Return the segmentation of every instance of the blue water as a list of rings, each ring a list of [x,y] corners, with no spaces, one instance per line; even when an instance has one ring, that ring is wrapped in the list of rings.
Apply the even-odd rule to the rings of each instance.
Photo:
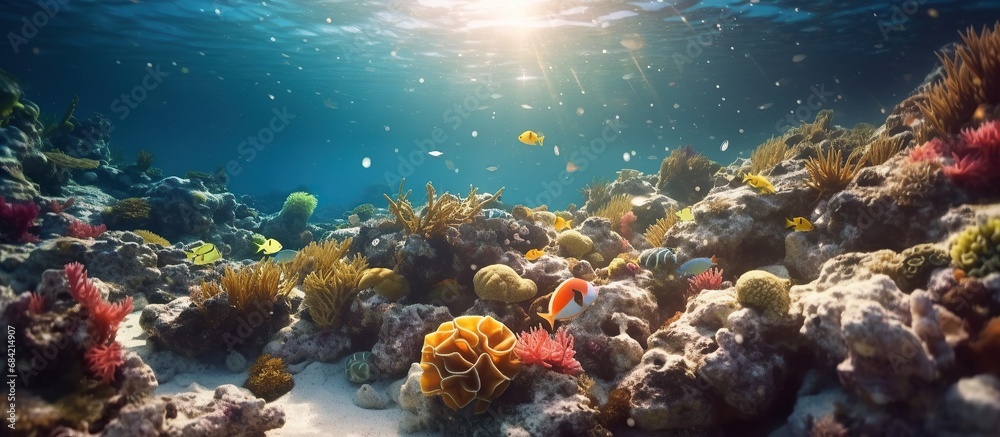
[[[74,95],[80,96],[77,118],[100,112],[113,121],[112,146],[131,158],[140,150],[152,151],[166,175],[229,168],[231,191],[266,196],[303,188],[318,195],[322,206],[341,208],[379,199],[382,191],[394,191],[402,176],[419,195],[426,180],[442,190],[465,193],[471,184],[489,192],[505,185],[504,202],[557,206],[584,202],[579,189],[594,178],[612,178],[621,167],[653,173],[671,149],[689,144],[721,163],[730,163],[792,122],[810,121],[818,109],[834,109],[836,124],[881,123],[893,106],[908,95],[934,65],[934,50],[958,39],[958,30],[992,24],[1000,14],[1000,1],[667,1],[657,2],[424,0],[420,1],[153,1],[49,0],[48,13],[38,1],[6,0],[0,9],[7,44],[1,48],[0,67],[20,77],[27,98],[38,103],[47,117],[59,118]],[[528,147],[515,138],[529,128],[546,136],[544,147]],[[566,174],[567,160],[580,168]]]

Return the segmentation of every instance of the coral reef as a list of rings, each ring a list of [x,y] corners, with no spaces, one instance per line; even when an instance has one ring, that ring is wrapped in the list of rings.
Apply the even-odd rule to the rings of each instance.
[[[788,291],[790,284],[788,280],[784,280],[766,271],[754,270],[745,273],[738,278],[735,285],[737,300],[742,306],[756,309],[762,311],[766,316],[780,318],[788,314],[790,303]]]
[[[248,389],[256,396],[270,402],[291,391],[294,386],[294,380],[291,374],[286,371],[284,362],[279,358],[275,358],[268,354],[262,354],[248,370],[248,377],[243,386]]]
[[[1000,272],[1000,217],[995,217],[984,220],[981,224],[969,226],[953,239],[949,251],[953,261],[970,275],[976,277],[982,277],[995,272]]]
[[[578,361],[574,358],[575,352],[573,348],[574,342],[572,336],[562,326],[557,330],[553,339],[548,332],[540,328],[536,327],[520,334],[514,350],[522,365],[537,365],[561,373],[569,375],[577,375],[582,373],[583,369]]]
[[[502,195],[503,187],[496,191],[493,195],[481,200],[477,199],[475,188],[471,188],[468,196],[463,200],[449,193],[445,193],[438,197],[430,181],[426,186],[428,202],[420,213],[416,212],[408,199],[412,191],[403,192],[404,179],[400,184],[396,200],[392,200],[388,195],[384,195],[389,204],[389,210],[404,227],[407,233],[426,237],[433,236],[441,236],[447,228],[456,227],[463,223],[467,223],[486,206]]]
[[[662,161],[656,186],[657,191],[679,201],[690,204],[694,203],[705,197],[713,185],[713,175],[722,167],[695,151],[690,146],[674,149],[669,156]]]
[[[366,269],[362,272],[357,285],[357,289],[363,289],[372,288],[380,295],[391,301],[397,301],[410,294],[410,287],[406,278],[396,273],[391,269],[375,267]]]

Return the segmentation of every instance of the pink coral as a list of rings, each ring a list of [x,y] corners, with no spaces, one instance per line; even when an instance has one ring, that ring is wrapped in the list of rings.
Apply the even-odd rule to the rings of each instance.
[[[66,236],[82,239],[91,239],[96,238],[106,231],[106,225],[102,224],[98,225],[89,225],[79,220],[75,220],[69,224]]]
[[[936,160],[936,156],[951,156],[954,162],[944,167],[944,173],[956,183],[969,189],[981,189],[993,187],[1000,183],[1000,121],[993,121],[982,124],[979,128],[965,130],[956,138],[952,140],[933,139],[910,152],[910,161],[925,160],[931,161]]]
[[[37,242],[39,238],[28,231],[34,224],[39,212],[39,207],[33,202],[22,204],[10,204],[5,201],[4,197],[0,196],[0,241],[6,241],[14,243]]]
[[[634,227],[637,217],[632,211],[627,211],[621,218],[619,224],[619,229],[620,233],[623,237],[627,239],[631,239],[634,235]]]
[[[93,337],[97,344],[103,344],[110,340],[114,340],[119,324],[133,309],[133,302],[131,297],[127,297],[120,302],[112,303],[104,300],[93,281],[89,280],[82,264],[74,262],[65,265],[65,271],[70,284],[70,293],[83,307],[89,311]]]
[[[722,270],[718,268],[712,268],[706,271],[688,279],[689,286],[688,295],[689,298],[695,296],[704,290],[708,290],[717,289],[723,281]]]
[[[68,209],[74,204],[76,198],[70,198],[64,202],[60,204],[57,200],[51,200],[49,206],[50,210],[54,213],[59,214]]]
[[[45,311],[46,303],[44,296],[34,292],[29,293],[28,308],[29,314],[40,314]]]
[[[121,346],[118,342],[113,342],[109,345],[105,346],[100,345],[91,347],[85,354],[85,359],[91,373],[98,377],[102,382],[109,383],[114,381],[116,368],[123,363],[123,351]]]
[[[937,162],[942,156],[944,152],[950,149],[950,146],[942,140],[938,138],[935,138],[911,149],[908,156],[909,162],[913,163],[920,162]]]
[[[571,375],[577,375],[583,372],[581,365],[574,357],[575,353],[573,348],[574,338],[562,327],[557,330],[554,338],[550,337],[547,331],[537,327],[521,333],[515,346],[515,353],[523,364],[537,364],[560,373]]]

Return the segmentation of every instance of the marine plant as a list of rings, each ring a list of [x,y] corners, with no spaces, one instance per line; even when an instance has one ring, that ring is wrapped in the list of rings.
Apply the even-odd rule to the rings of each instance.
[[[318,201],[316,197],[306,192],[293,192],[287,196],[279,215],[285,217],[293,217],[306,220],[311,216],[317,207]]]
[[[659,219],[647,228],[644,233],[644,239],[653,247],[660,247],[666,234],[679,220],[679,219],[676,215],[675,207],[672,207],[666,216]]]
[[[970,26],[964,35],[960,33],[963,43],[957,47],[953,58],[942,52],[937,54],[944,71],[942,80],[931,85],[925,93],[926,101],[918,103],[920,110],[938,135],[942,137],[957,133],[964,127],[971,123],[977,124],[987,120],[982,108],[1000,105],[1000,26],[999,20],[991,30],[985,26],[979,34]]]
[[[586,196],[585,202],[587,209],[593,211],[601,208],[611,199],[610,190],[610,180],[595,178],[581,190]]]
[[[0,242],[16,243],[14,244],[37,241],[37,237],[30,233],[30,230],[38,216],[39,208],[37,204],[33,201],[21,204],[13,204],[7,203],[3,196],[0,196]]]
[[[583,374],[583,369],[578,361],[574,358],[575,352],[573,347],[574,338],[564,327],[560,327],[552,338],[549,332],[539,327],[535,327],[519,334],[515,345],[514,352],[520,360],[522,365],[538,365],[556,372],[573,376]]]
[[[790,308],[789,281],[778,277],[768,272],[760,270],[753,270],[745,273],[738,278],[735,285],[738,303],[742,306],[759,310],[766,316],[778,318],[786,316]]]
[[[1000,217],[993,217],[983,220],[979,223],[967,227],[951,241],[949,251],[951,257],[958,267],[966,272],[971,277],[984,277],[991,273],[1000,272]]]
[[[96,238],[102,234],[107,230],[106,225],[102,224],[98,225],[91,225],[78,220],[73,220],[68,226],[66,236],[81,239],[92,239]]]
[[[810,180],[806,181],[805,185],[819,192],[821,196],[829,195],[843,190],[851,182],[863,165],[864,161],[857,149],[850,154],[845,163],[840,150],[830,150],[824,153],[818,145],[815,149],[817,156],[809,159],[806,163],[806,169],[810,176]]]
[[[442,236],[447,229],[471,222],[472,218],[482,210],[482,208],[501,196],[504,189],[503,186],[491,196],[482,200],[477,199],[477,189],[470,186],[470,192],[464,200],[448,193],[437,196],[431,181],[426,184],[428,204],[418,213],[408,199],[413,190],[402,192],[405,179],[400,182],[399,190],[395,202],[387,194],[383,194],[389,204],[389,211],[396,216],[398,223],[402,224],[406,233],[419,235],[426,238],[434,236]]]
[[[862,156],[861,161],[867,166],[875,166],[883,164],[904,149],[908,142],[902,136],[894,136],[880,135],[869,143]]]
[[[170,242],[164,238],[148,230],[137,229],[132,231],[134,233],[138,235],[143,239],[146,244],[154,244],[166,247],[172,246]]]
[[[279,299],[288,296],[297,282],[294,275],[283,277],[281,266],[271,260],[264,260],[237,270],[227,266],[220,280],[221,288],[226,291],[229,303],[242,312],[247,312],[259,305],[269,308]]]
[[[439,326],[436,331],[426,335],[422,349],[420,387],[425,396],[440,396],[446,405],[454,411],[475,401],[473,410],[476,415],[485,412],[491,403],[506,390],[514,376],[520,371],[521,363],[514,351],[517,339],[508,327],[489,316],[472,316],[460,316]]]
[[[662,161],[656,188],[659,192],[684,203],[693,204],[705,197],[714,184],[713,175],[721,169],[721,165],[710,160],[696,151],[689,145],[683,148],[674,149],[669,156]]]
[[[285,364],[281,358],[274,357],[269,354],[262,354],[248,370],[248,377],[243,386],[248,389],[256,396],[270,402],[287,393],[294,387],[294,380],[291,374],[285,368]]]
[[[154,157],[153,153],[145,150],[140,150],[137,155],[136,162],[136,166],[138,170],[144,172],[150,169],[154,161]]]
[[[787,146],[784,137],[772,137],[761,144],[750,154],[750,167],[749,174],[767,175],[774,166],[783,161],[791,158],[795,150]]]
[[[622,226],[622,218],[628,213],[632,211],[632,196],[625,194],[621,194],[612,197],[603,207],[593,212],[593,216],[605,218],[610,221],[614,230],[620,233],[623,231]]]
[[[106,210],[106,214],[111,221],[117,223],[123,222],[128,223],[136,223],[145,221],[150,218],[151,208],[149,203],[146,199],[137,197],[132,197],[121,200]]]
[[[362,255],[356,255],[349,262],[339,259],[328,269],[316,270],[308,274],[303,282],[302,289],[305,295],[305,304],[311,317],[320,328],[337,329],[341,326],[343,313],[347,304],[355,296],[362,273],[367,266],[367,260]]]
[[[374,217],[376,213],[376,208],[373,204],[369,203],[365,203],[357,206],[350,212],[357,215],[361,221],[366,221]]]
[[[340,261],[349,250],[353,240],[348,238],[341,242],[331,239],[320,242],[311,242],[297,253],[293,260],[282,265],[286,275],[295,275],[301,281],[313,271],[330,271],[339,265]],[[263,239],[259,242],[263,243]]]
[[[56,151],[51,151],[49,152],[43,152],[47,159],[52,162],[61,167],[69,169],[93,169],[99,167],[100,161],[92,159],[72,157],[62,152]]]

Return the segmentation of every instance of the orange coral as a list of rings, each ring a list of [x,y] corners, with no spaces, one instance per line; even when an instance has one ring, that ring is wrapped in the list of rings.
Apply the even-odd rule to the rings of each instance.
[[[446,405],[455,411],[475,400],[474,412],[478,414],[486,411],[490,403],[504,392],[512,379],[520,370],[520,361],[514,353],[516,338],[512,331],[500,322],[488,316],[463,316],[441,324],[435,332],[426,335],[422,351],[421,367],[423,371],[420,381],[421,390],[426,396],[441,395]]]

